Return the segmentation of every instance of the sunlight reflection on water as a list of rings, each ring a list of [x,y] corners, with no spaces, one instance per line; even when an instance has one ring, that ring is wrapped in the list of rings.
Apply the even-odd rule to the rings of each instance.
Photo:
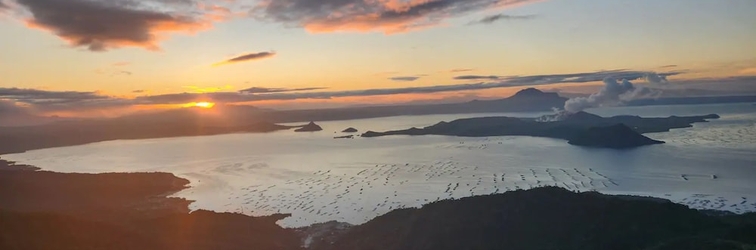
[[[299,226],[331,220],[360,223],[396,208],[417,206],[437,200],[495,193],[546,185],[554,185],[574,190],[596,190],[609,193],[623,193],[658,196],[698,208],[724,209],[739,212],[756,211],[756,116],[756,106],[749,104],[604,108],[589,111],[602,115],[628,114],[650,116],[721,114],[722,119],[696,124],[691,128],[647,135],[669,143],[624,151],[575,147],[561,140],[527,137],[502,137],[468,138],[437,136],[408,137],[404,136],[334,140],[333,136],[349,126],[364,130],[386,130],[428,126],[440,121],[468,117],[501,115],[537,117],[543,113],[408,116],[319,123],[325,130],[317,133],[297,133],[286,131],[263,134],[244,134],[140,140],[121,140],[69,147],[36,150],[20,154],[4,155],[7,159],[38,166],[48,170],[67,172],[116,172],[155,171],[171,172],[191,180],[192,187],[176,195],[196,201],[191,208],[242,212],[255,215],[291,212],[293,216],[282,221],[284,226]]]

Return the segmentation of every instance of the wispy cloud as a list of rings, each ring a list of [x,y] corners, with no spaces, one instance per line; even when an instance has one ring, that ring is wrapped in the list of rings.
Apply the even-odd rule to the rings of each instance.
[[[420,76],[399,76],[395,77],[392,77],[388,78],[389,80],[394,81],[409,82],[417,80],[422,77]]]
[[[223,103],[230,103],[275,100],[322,99],[345,97],[354,97],[405,94],[423,94],[443,92],[479,90],[508,87],[546,85],[560,83],[575,83],[598,82],[608,78],[633,80],[644,79],[664,79],[668,76],[680,74],[680,72],[671,72],[659,73],[643,71],[611,70],[613,71],[602,71],[568,74],[541,75],[498,77],[497,81],[463,84],[441,85],[429,86],[396,88],[370,89],[343,91],[301,92],[284,92],[253,94],[238,92],[220,92],[200,94],[186,93],[171,94],[141,97],[136,99],[141,103],[170,104],[185,103],[204,99],[208,99]]]
[[[30,104],[58,104],[97,100],[109,99],[109,97],[101,95],[95,92],[65,91],[51,91],[34,89],[14,88],[0,88],[0,99],[12,100],[12,101]]]
[[[212,65],[217,66],[229,64],[250,61],[259,60],[267,58],[271,58],[277,54],[274,52],[256,52],[254,53],[250,53],[237,56],[214,64]]]
[[[496,80],[500,78],[499,76],[491,75],[464,75],[460,76],[457,76],[452,79],[459,80]]]
[[[536,2],[537,0],[413,0],[404,1],[384,0],[262,0],[251,12],[252,16],[265,20],[282,23],[289,26],[300,26],[311,32],[354,31],[363,32],[376,31],[388,34],[410,31],[438,25],[450,18],[473,12],[494,8],[511,7],[530,2]]]
[[[323,87],[319,87],[297,88],[276,88],[256,87],[252,87],[238,91],[241,93],[252,94],[274,93],[290,92],[303,91],[308,91],[325,89],[327,89]]]
[[[573,83],[598,82],[607,78],[633,80],[643,79],[647,81],[666,81],[666,77],[680,74],[683,72],[665,72],[659,73],[646,71],[613,70],[566,74],[556,74],[500,77],[496,80],[484,82],[461,84],[375,89],[370,89],[339,91],[315,91],[323,88],[274,88],[254,87],[245,89],[241,91],[232,91],[216,89],[206,92],[196,91],[192,93],[178,93],[141,96],[130,99],[103,95],[96,92],[62,91],[54,91],[14,88],[0,88],[0,100],[23,104],[42,111],[73,110],[99,109],[117,107],[121,108],[136,105],[179,104],[200,101],[213,101],[219,103],[241,103],[258,101],[312,99],[327,99],[345,97],[354,97],[377,96],[404,94],[428,94],[432,93],[465,91],[524,86],[537,86],[561,83]],[[701,79],[706,82],[749,82],[756,83],[756,76],[713,79]]]
[[[455,73],[466,72],[473,71],[476,69],[468,68],[458,68],[456,69],[452,69],[448,71],[451,73]]]
[[[129,76],[134,75],[132,71],[120,69],[122,68],[122,66],[110,65],[112,66],[96,69],[93,71],[97,74],[106,75],[112,76],[110,77],[119,76]]]
[[[479,20],[474,21],[469,23],[470,24],[491,24],[499,21],[516,20],[527,20],[532,19],[536,17],[535,15],[509,15],[505,14],[501,13],[503,14],[498,14],[486,16]]]
[[[229,85],[214,87],[216,86],[210,87],[205,87],[190,85],[186,85],[188,86],[182,86],[182,88],[189,89],[194,93],[205,93],[214,92],[227,91],[233,89],[233,86]]]

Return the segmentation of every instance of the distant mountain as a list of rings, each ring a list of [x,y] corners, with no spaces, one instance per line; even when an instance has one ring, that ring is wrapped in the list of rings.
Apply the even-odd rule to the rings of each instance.
[[[16,107],[15,105],[9,104],[0,100],[0,127],[10,127],[29,126],[33,126],[45,124],[56,121],[61,119],[54,117],[37,116],[29,113],[23,108]]]
[[[273,122],[296,122],[311,121],[344,120],[381,117],[409,115],[450,114],[507,112],[531,112],[550,111],[554,108],[562,108],[567,99],[555,93],[546,93],[533,88],[529,88],[520,91],[511,97],[493,100],[476,100],[460,103],[416,105],[407,105],[337,108],[331,109],[296,110],[269,111],[263,116],[267,120]]]

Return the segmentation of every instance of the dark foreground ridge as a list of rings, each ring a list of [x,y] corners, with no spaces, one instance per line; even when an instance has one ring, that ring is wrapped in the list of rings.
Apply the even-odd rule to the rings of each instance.
[[[512,249],[560,249],[564,250],[609,249],[617,250],[630,249],[754,249],[756,242],[756,213],[715,217],[662,199],[627,196],[612,196],[592,192],[578,193],[555,187],[545,187],[522,191],[512,191],[501,194],[473,197],[435,202],[419,208],[395,210],[361,225],[352,228],[328,244],[319,243],[317,250],[406,250],[449,250],[468,249],[485,250]]]
[[[168,198],[167,196],[187,187],[188,181],[167,173],[127,173],[83,174],[13,169],[13,165],[0,159],[0,213],[0,250],[90,249],[115,250],[122,249],[211,250],[234,249],[289,250],[300,249],[299,237],[294,230],[282,228],[274,223],[288,215],[273,215],[266,217],[254,217],[238,214],[203,211],[189,212],[188,206],[191,201],[179,198]]]
[[[0,160],[4,164],[0,169],[0,250],[51,249],[126,249],[213,250],[240,249],[282,250],[305,249],[301,244],[307,242],[310,250],[443,250],[474,249],[478,250],[519,249],[611,249],[615,250],[632,249],[662,250],[673,249],[756,249],[756,213],[736,215],[725,212],[715,213],[695,210],[663,199],[622,195],[614,196],[592,192],[578,193],[555,187],[546,187],[436,202],[416,208],[394,210],[362,225],[353,226],[343,223],[325,223],[299,229],[284,229],[274,223],[289,215],[279,214],[263,217],[253,217],[240,214],[205,211],[188,212],[189,201],[165,196],[187,187],[188,181],[169,174],[155,173],[69,174],[33,170]]]
[[[7,171],[14,166],[7,163],[0,171],[0,250],[51,249],[125,249],[214,250],[239,249],[284,250],[303,249],[302,242],[309,242],[309,250],[421,250],[576,249],[756,249],[756,213],[714,215],[661,199],[630,196],[611,196],[592,192],[576,193],[556,187],[550,187],[435,202],[419,208],[393,210],[362,225],[350,227],[343,223],[327,223],[299,229],[283,229],[274,222],[288,216],[279,214],[265,217],[253,217],[240,214],[197,211],[188,213],[188,200],[165,197],[188,186],[187,180],[163,173],[70,174],[28,170]]]
[[[641,135],[642,133],[664,132],[677,128],[691,127],[693,123],[720,118],[715,114],[683,117],[675,116],[663,118],[644,118],[637,116],[625,116],[603,117],[584,112],[580,112],[564,116],[543,117],[535,119],[531,118],[501,117],[488,117],[460,119],[449,122],[440,122],[434,125],[423,128],[413,128],[402,130],[379,132],[370,131],[363,133],[361,137],[374,137],[392,135],[442,135],[472,137],[499,136],[530,136],[554,138],[568,140],[573,145],[614,148],[628,148],[661,143]]]

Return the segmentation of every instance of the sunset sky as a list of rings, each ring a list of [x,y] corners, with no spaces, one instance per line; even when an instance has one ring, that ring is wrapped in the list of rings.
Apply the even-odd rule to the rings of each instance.
[[[572,92],[589,92],[606,77],[626,78],[638,83],[662,81],[670,88],[701,88],[735,93],[756,92],[756,0],[321,0],[0,0],[0,109],[21,108],[41,113],[85,113],[91,110],[129,110],[135,107],[166,106],[203,101],[307,108],[306,103],[394,103],[430,99],[454,99],[503,97],[528,86]]]

